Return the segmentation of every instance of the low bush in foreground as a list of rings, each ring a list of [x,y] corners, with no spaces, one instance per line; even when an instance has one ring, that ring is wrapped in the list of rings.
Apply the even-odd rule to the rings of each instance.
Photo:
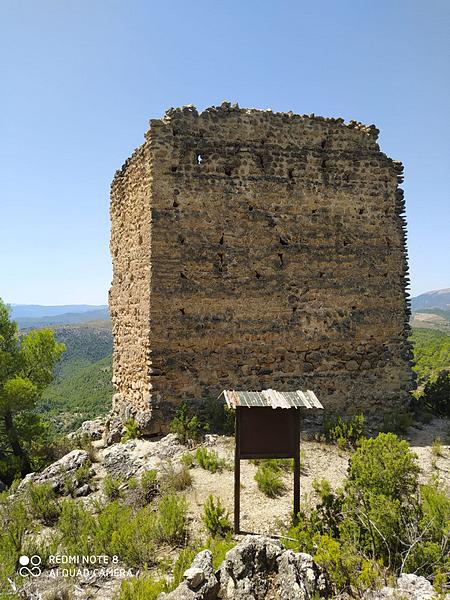
[[[210,538],[203,544],[198,542],[193,545],[183,548],[174,562],[172,569],[172,575],[171,579],[163,576],[163,573],[153,576],[146,572],[139,578],[131,578],[122,582],[120,593],[118,600],[156,600],[161,592],[169,592],[176,588],[182,580],[185,570],[191,566],[193,560],[197,553],[205,549],[210,549],[213,559],[213,568],[217,569],[222,562],[226,553],[236,545],[236,542],[228,538],[224,539],[216,538]]]
[[[192,485],[192,477],[188,468],[184,463],[176,466],[171,462],[168,462],[165,466],[160,477],[160,485],[162,490],[166,493],[172,493],[181,491],[186,489]]]
[[[200,437],[203,429],[198,416],[190,413],[189,408],[186,402],[183,402],[178,408],[175,414],[175,416],[170,425],[171,432],[176,434],[178,439],[182,444],[186,444],[197,441]]]
[[[435,415],[439,417],[445,417],[450,418],[450,371],[441,371],[438,375],[436,379],[427,382],[424,388],[423,394],[421,398],[422,403]]]
[[[55,493],[50,484],[37,484],[31,483],[27,486],[26,493],[26,500],[29,514],[33,518],[41,522],[47,526],[53,526],[58,520],[61,510]]]
[[[125,431],[121,439],[122,443],[126,443],[128,441],[132,439],[139,439],[142,435],[139,427],[134,418],[129,418],[124,424]]]
[[[162,592],[169,592],[172,588],[164,578],[155,578],[149,574],[145,574],[139,578],[130,578],[132,579],[122,581],[120,591],[119,600],[156,600]]]
[[[104,479],[102,483],[102,490],[108,500],[112,501],[120,498],[123,494],[121,488],[121,484],[122,484],[121,480],[114,478],[108,474]]]
[[[324,418],[324,431],[326,442],[335,443],[341,448],[355,448],[358,440],[364,436],[365,426],[365,420],[363,415],[356,415],[348,419],[344,419],[340,416],[331,415]]]
[[[276,462],[270,461],[262,461],[258,468],[254,478],[257,483],[258,489],[270,498],[274,498],[284,493],[285,489],[282,476],[283,475],[283,471]]]
[[[217,536],[224,537],[231,532],[232,528],[230,523],[228,511],[223,507],[219,498],[214,499],[212,495],[209,495],[204,505],[204,510],[202,518],[204,524],[209,533],[214,537]]]
[[[316,507],[308,514],[300,512],[298,524],[290,529],[286,536],[296,539],[296,543],[287,540],[286,545],[298,551],[310,552],[328,571],[338,592],[349,592],[360,595],[365,589],[376,587],[381,579],[390,573],[398,575],[403,572],[411,572],[433,579],[442,580],[443,574],[447,573],[446,585],[450,585],[448,574],[450,570],[450,498],[435,481],[419,487],[418,476],[419,470],[415,455],[410,449],[406,441],[400,440],[392,433],[383,433],[372,439],[362,439],[350,462],[348,477],[342,489],[333,491],[327,481],[315,485],[320,499]]]
[[[228,468],[227,462],[223,459],[219,457],[217,452],[204,447],[199,447],[196,451],[195,458],[200,467],[212,473],[220,472],[224,469]]]

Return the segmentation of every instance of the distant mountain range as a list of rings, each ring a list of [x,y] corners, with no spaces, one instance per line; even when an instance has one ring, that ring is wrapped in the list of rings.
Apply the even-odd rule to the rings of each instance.
[[[52,306],[11,304],[11,318],[16,321],[21,329],[34,328],[50,326],[73,324],[80,324],[88,321],[109,320],[108,306],[104,305],[64,305]]]
[[[438,308],[444,310],[450,310],[450,288],[449,288],[427,292],[411,299],[411,307],[414,312],[424,309]]]
[[[450,288],[427,292],[411,299],[411,304],[412,314],[411,323],[412,327],[422,329],[433,329],[442,331],[447,333],[450,332]]]

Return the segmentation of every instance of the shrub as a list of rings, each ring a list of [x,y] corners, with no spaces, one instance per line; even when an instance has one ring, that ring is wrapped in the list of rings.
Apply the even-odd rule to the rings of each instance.
[[[281,469],[277,468],[274,468],[270,463],[266,462],[259,465],[254,478],[257,483],[258,489],[267,496],[273,498],[280,495],[286,490],[283,482]]]
[[[126,443],[128,441],[132,439],[137,439],[141,438],[141,432],[139,427],[137,423],[134,418],[130,418],[124,423],[125,433],[123,434],[121,439],[122,443]]]
[[[225,468],[227,468],[227,464],[225,460],[219,457],[216,451],[208,449],[204,447],[199,447],[196,451],[195,457],[200,467],[213,473],[220,472]]]
[[[144,472],[141,476],[140,484],[144,494],[146,501],[149,502],[157,495],[158,491],[157,471],[155,469],[151,469]]]
[[[180,460],[180,463],[188,468],[191,468],[194,464],[194,459],[193,455],[189,453],[184,453],[186,454],[183,454]]]
[[[175,416],[170,425],[171,431],[176,434],[178,439],[182,444],[186,444],[189,442],[198,440],[200,436],[202,428],[199,420],[196,415],[190,415],[187,404],[184,401],[177,410]]]
[[[171,589],[164,578],[154,578],[148,574],[147,574],[142,577],[136,578],[136,577],[125,580],[122,580],[118,600],[156,600],[162,592],[169,592]]]
[[[352,486],[356,487],[363,491],[368,491],[396,499],[409,499],[417,489],[417,478],[419,471],[415,454],[411,451],[407,442],[399,439],[392,433],[380,433],[376,438],[363,440],[351,459],[349,469],[349,480]]]
[[[440,417],[446,417],[450,418],[450,371],[441,371],[435,380],[430,381],[426,383],[422,397],[423,401],[433,414]]]
[[[419,487],[417,459],[405,440],[400,440],[392,433],[381,433],[374,439],[365,439],[361,441],[350,462],[347,480],[342,489],[333,492],[328,482],[315,483],[314,488],[320,499],[316,507],[307,514],[300,512],[298,525],[290,528],[286,536],[292,539],[285,544],[299,551],[303,551],[315,555],[315,559],[327,568],[339,592],[345,588],[360,595],[362,591],[375,585],[382,574],[381,564],[385,566],[393,573],[413,571],[430,578],[442,579],[442,574],[447,572],[450,565],[448,560],[450,539],[450,498],[435,482]]]
[[[109,501],[112,501],[122,497],[123,494],[121,488],[121,481],[109,475],[107,475],[104,479],[102,484],[102,488],[103,492]]]
[[[373,560],[368,560],[359,555],[354,546],[344,544],[325,534],[317,538],[317,549],[315,553],[314,558],[319,564],[325,567],[338,592],[355,590],[360,598],[365,590],[373,589],[379,585],[381,581],[381,567]]]
[[[89,434],[85,433],[77,433],[70,441],[70,449],[67,449],[68,452],[72,449],[82,449],[88,452],[89,458],[91,461],[93,463],[98,461],[98,453],[97,449],[93,444],[92,440]]]
[[[397,409],[396,410],[383,414],[383,431],[386,433],[390,432],[397,434],[406,434],[408,430],[413,424],[413,419],[412,415],[408,411]]]
[[[68,554],[88,555],[92,553],[92,535],[96,528],[96,523],[94,518],[86,508],[72,499],[64,499],[61,504],[61,513],[57,525],[60,535],[61,544],[64,550]]]
[[[139,484],[136,478],[134,477],[130,477],[128,480],[127,485],[129,490],[134,490],[138,488],[139,486]]]
[[[442,443],[440,438],[438,437],[432,442],[432,446],[431,450],[433,455],[437,457],[441,457],[444,456],[444,451]]]
[[[127,514],[124,510],[124,507],[119,507],[118,516],[120,520],[118,525],[112,524],[113,534],[111,537],[110,546],[105,548],[105,554],[112,555],[117,555],[128,565],[132,567],[140,567],[156,564],[156,553],[157,549],[156,544],[158,540],[158,515],[148,506],[142,508],[135,513],[131,511]],[[106,526],[103,530],[107,531]]]
[[[446,537],[450,536],[450,497],[444,488],[443,490],[436,479],[427,484],[420,487],[421,504],[422,514],[422,528],[428,528],[430,539],[437,541],[445,540]]]
[[[192,562],[196,555],[200,551],[200,547],[191,547],[187,547],[182,549],[177,558],[174,564],[172,572],[172,578],[173,576],[172,585],[175,589],[183,579],[183,575],[186,570],[191,566]]]
[[[203,400],[200,406],[200,412],[205,422],[207,430],[213,433],[224,435],[234,435],[234,411],[230,409],[222,402],[210,398],[210,399]]]
[[[45,525],[50,526],[54,525],[57,521],[60,515],[61,509],[56,498],[56,494],[49,483],[38,485],[31,483],[27,487],[26,493],[27,505],[29,513],[32,517],[43,522]]]
[[[164,493],[171,493],[184,490],[192,485],[192,477],[187,466],[182,464],[175,467],[172,462],[168,462],[164,468],[160,480],[160,484]]]
[[[9,549],[6,553],[10,552],[14,555],[16,560],[21,552],[24,542],[26,532],[33,530],[33,526],[26,509],[26,503],[21,499],[17,499],[10,501],[6,496],[0,500],[0,537],[3,548]]]
[[[211,551],[213,558],[213,568],[217,569],[223,561],[227,552],[233,548],[237,543],[231,537],[228,532],[224,538],[215,536],[209,537],[205,545],[205,547]],[[230,532],[231,530],[231,524],[230,526]]]
[[[202,518],[204,524],[209,533],[213,536],[225,537],[232,529],[228,513],[221,503],[220,499],[217,497],[215,503],[213,496],[209,495],[204,505],[204,510]]]
[[[76,489],[89,482],[91,478],[92,474],[92,465],[89,459],[86,463],[78,468],[73,475],[66,475],[64,478],[64,491],[63,493],[68,495],[73,496]]]
[[[349,447],[355,447],[359,439],[364,436],[365,424],[365,420],[363,415],[356,415],[346,420],[345,420],[340,416],[330,415],[332,416],[325,416],[323,428],[324,427],[325,438],[327,442],[336,443],[340,448]]]
[[[160,542],[174,543],[178,544],[184,542],[187,535],[187,528],[186,515],[187,507],[185,499],[174,495],[167,495],[161,499],[158,508],[158,517],[156,533],[156,539]]]
[[[75,472],[74,477],[77,487],[79,487],[89,482],[92,476],[92,465],[90,461],[87,461],[84,465],[80,466]]]

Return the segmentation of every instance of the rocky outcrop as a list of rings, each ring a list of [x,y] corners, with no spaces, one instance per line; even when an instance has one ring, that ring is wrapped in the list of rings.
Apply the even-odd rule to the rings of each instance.
[[[280,542],[264,536],[249,536],[227,553],[219,569],[214,573],[212,566],[212,558],[210,552],[206,550],[197,555],[191,566],[184,574],[183,582],[171,593],[160,595],[161,600],[262,600],[271,598],[281,600],[308,600],[319,597],[324,598],[330,597],[331,589],[327,576],[323,569],[316,564],[310,555],[285,550]]]
[[[213,569],[212,556],[210,550],[205,550],[196,555],[190,568],[185,571],[182,582],[175,590],[168,594],[161,594],[159,598],[166,600],[215,600],[219,598],[220,584],[218,579]]]
[[[403,574],[398,578],[396,587],[385,587],[380,590],[377,590],[366,593],[365,600],[436,600],[441,597],[434,591],[432,585],[426,578],[412,574]],[[450,600],[450,594],[446,594],[445,600]]]
[[[102,439],[105,429],[105,418],[101,416],[95,419],[91,420],[84,421],[81,425],[76,431],[72,432],[67,435],[68,439],[76,439],[85,436],[94,441]]]
[[[69,479],[76,488],[77,480],[75,476],[76,470],[89,463],[89,454],[85,450],[75,449],[50,465],[40,473],[29,473],[21,482],[17,490],[18,492],[23,491],[30,482],[38,484],[49,483],[56,493],[65,493],[66,487],[66,483]],[[79,494],[75,488],[74,495],[85,495],[89,492],[89,488],[80,489],[87,484],[82,483],[79,487]],[[89,476],[92,476],[96,473],[92,470]]]
[[[175,434],[169,434],[158,440],[147,440],[133,439],[123,444],[121,443],[115,444],[104,450],[102,463],[107,473],[113,477],[127,479],[130,477],[141,474],[144,470],[153,469],[158,469],[162,463],[179,458],[187,449],[179,443]]]

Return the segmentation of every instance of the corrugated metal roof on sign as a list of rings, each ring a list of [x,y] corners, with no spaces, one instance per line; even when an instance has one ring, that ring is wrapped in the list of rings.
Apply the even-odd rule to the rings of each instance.
[[[224,390],[219,397],[223,396],[229,408],[244,407],[255,407],[292,408],[323,409],[323,407],[313,391],[309,390],[303,391],[299,390],[287,392],[281,392],[270,389],[259,391],[246,391]]]

